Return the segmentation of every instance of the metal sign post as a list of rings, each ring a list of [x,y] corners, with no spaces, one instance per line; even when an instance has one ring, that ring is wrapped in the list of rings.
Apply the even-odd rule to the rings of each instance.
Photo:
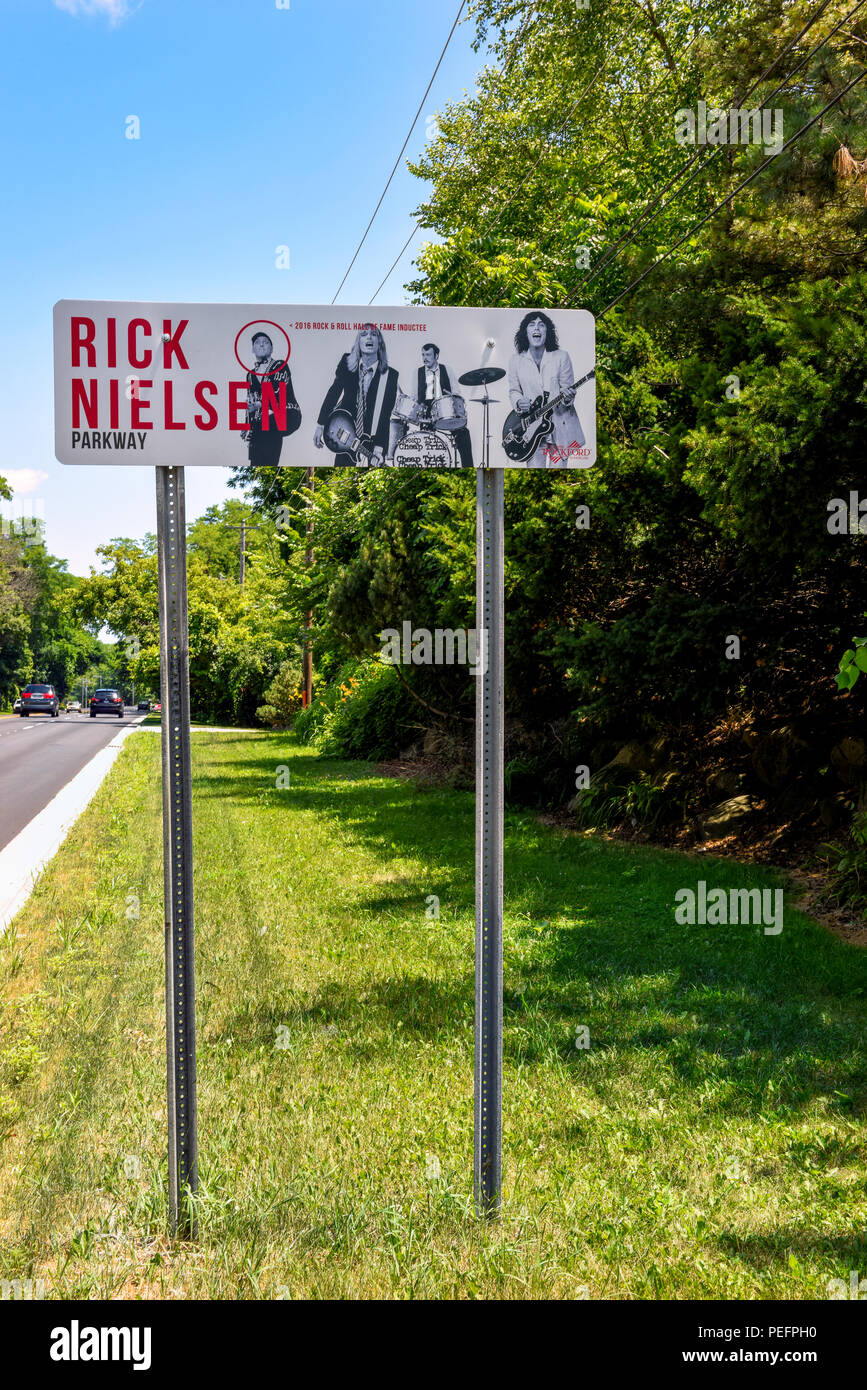
[[[161,723],[163,812],[168,1120],[169,1151],[169,1211],[171,1230],[194,1236],[198,1232],[194,1215],[180,1207],[185,1193],[196,1193],[198,1182],[192,850],[192,790],[190,732],[189,671],[184,470],[180,467],[156,466],[162,719]]]
[[[474,1194],[478,1213],[494,1217],[500,1210],[502,1182],[503,900],[504,765],[503,745],[504,589],[504,469],[485,467],[477,471],[477,650],[484,654],[477,680],[476,725],[475,1087]]]

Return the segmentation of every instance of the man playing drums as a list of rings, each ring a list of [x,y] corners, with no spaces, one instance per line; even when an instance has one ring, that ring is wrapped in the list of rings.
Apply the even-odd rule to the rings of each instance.
[[[389,445],[389,459],[393,458],[394,450],[411,425],[417,428],[434,428],[450,433],[463,468],[473,468],[471,436],[466,425],[466,408],[462,398],[452,388],[457,379],[439,359],[439,349],[436,344],[426,343],[422,350],[422,366],[418,368],[416,388],[414,399],[401,394],[397,410],[392,417]]]

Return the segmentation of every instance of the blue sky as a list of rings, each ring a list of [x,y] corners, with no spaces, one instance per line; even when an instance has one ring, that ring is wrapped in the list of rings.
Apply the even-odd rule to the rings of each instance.
[[[154,478],[149,467],[63,466],[54,460],[51,309],[58,298],[329,304],[386,181],[458,9],[458,0],[384,0],[362,5],[346,0],[290,0],[290,9],[278,8],[278,0],[0,0],[3,217],[0,227],[4,320],[0,344],[3,416],[0,472],[16,485],[15,506],[44,517],[49,549],[86,575],[98,544],[116,535],[138,536],[155,527]],[[425,186],[401,167],[339,300],[367,303],[408,235]],[[444,102],[471,90],[482,58],[471,51],[471,25],[460,25],[408,146],[409,157],[423,149],[426,122]],[[186,469],[188,519],[229,494],[226,469]],[[420,234],[377,299],[377,305],[401,304]],[[290,269],[276,268],[276,247],[289,246]],[[125,138],[130,116],[140,120],[140,139]]]

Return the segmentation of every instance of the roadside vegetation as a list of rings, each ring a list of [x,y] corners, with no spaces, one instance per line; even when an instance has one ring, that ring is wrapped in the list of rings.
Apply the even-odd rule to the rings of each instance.
[[[473,803],[470,793],[382,776],[374,765],[323,758],[290,734],[193,734],[201,1190],[199,1242],[171,1244],[166,1237],[166,1139],[159,735],[145,729],[129,738],[110,776],[0,943],[0,1276],[43,1280],[47,1298],[504,1297],[816,1299],[867,1261],[864,1113],[867,1106],[867,954],[839,941],[796,910],[788,888],[781,935],[750,926],[682,927],[674,921],[675,892],[703,880],[721,887],[779,887],[774,873],[698,855],[607,842],[509,811],[506,828],[505,979],[505,1205],[501,1223],[478,1222],[472,1213]]]

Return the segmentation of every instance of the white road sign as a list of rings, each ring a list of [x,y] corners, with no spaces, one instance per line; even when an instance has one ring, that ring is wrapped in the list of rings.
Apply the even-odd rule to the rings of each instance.
[[[484,308],[177,304],[63,300],[54,308],[56,457],[64,464],[320,466],[447,468],[497,467],[588,468],[596,459],[595,384],[595,321],[588,311]],[[485,456],[487,415],[491,452]]]

